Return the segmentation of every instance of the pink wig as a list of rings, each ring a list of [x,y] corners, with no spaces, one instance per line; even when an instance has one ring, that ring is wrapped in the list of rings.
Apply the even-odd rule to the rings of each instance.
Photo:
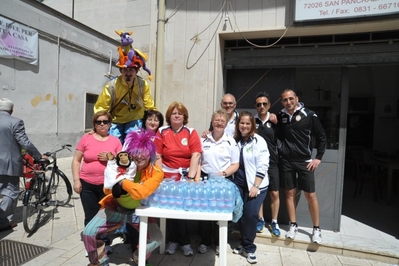
[[[140,154],[146,158],[150,158],[152,162],[155,160],[156,154],[156,147],[153,140],[156,137],[154,132],[150,130],[147,131],[143,129],[139,131],[132,131],[128,133],[125,139],[125,142],[123,146],[123,150],[128,152],[132,156],[138,155]]]

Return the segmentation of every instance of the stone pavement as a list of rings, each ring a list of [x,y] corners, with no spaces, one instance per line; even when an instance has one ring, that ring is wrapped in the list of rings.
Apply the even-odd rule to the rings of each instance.
[[[268,231],[259,234],[255,241],[258,247],[256,254],[258,259],[258,265],[299,265],[303,266],[314,265],[399,265],[399,241],[394,237],[383,235],[381,242],[378,238],[381,233],[371,228],[359,227],[359,223],[343,216],[342,223],[343,232],[333,232],[323,229],[323,245],[317,245],[310,243],[310,228],[301,228],[295,240],[290,242],[283,237],[288,226],[282,225],[280,238],[271,237]],[[83,227],[83,211],[79,196],[74,194],[69,205],[56,208],[50,207],[44,210],[43,219],[38,230],[30,236],[24,231],[22,223],[22,209],[21,202],[19,202],[15,219],[18,225],[13,231],[0,232],[0,239],[7,239],[49,248],[49,250],[23,265],[74,265],[87,265],[89,261],[86,257],[81,235]],[[149,263],[154,266],[184,266],[188,265],[195,266],[219,265],[219,261],[212,248],[205,254],[199,254],[195,251],[199,244],[198,236],[193,233],[192,243],[195,253],[193,257],[184,257],[181,251],[177,251],[175,255],[160,255],[156,250],[149,259]],[[110,265],[137,265],[130,260],[131,254],[130,245],[122,243],[121,238],[112,235],[113,240],[112,245],[113,252],[110,256]],[[227,258],[229,265],[250,265],[243,256],[233,254],[229,249]],[[345,231],[357,230],[374,230],[370,240],[352,236]],[[71,158],[65,158],[58,161],[60,169],[64,171],[72,182],[70,166]],[[229,247],[234,248],[238,243],[238,236],[233,234],[229,238]]]

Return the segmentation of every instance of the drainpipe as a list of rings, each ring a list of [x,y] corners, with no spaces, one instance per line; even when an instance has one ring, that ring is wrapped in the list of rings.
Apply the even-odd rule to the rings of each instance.
[[[60,42],[60,36],[58,36],[57,39],[57,72],[56,89],[56,93],[55,98],[56,96],[56,103],[55,105],[56,109],[55,116],[56,130],[56,134],[58,137],[59,130],[58,126],[59,114],[59,92],[60,74],[60,49],[61,51]]]
[[[157,46],[156,52],[155,87],[155,104],[159,111],[161,104],[161,87],[163,83],[163,79],[164,57],[164,39],[165,17],[165,0],[159,0],[158,7],[157,33],[157,42],[156,40]]]

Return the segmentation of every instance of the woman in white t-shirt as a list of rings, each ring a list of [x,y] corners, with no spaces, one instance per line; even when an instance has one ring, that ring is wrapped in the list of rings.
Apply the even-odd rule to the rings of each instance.
[[[227,113],[223,108],[214,112],[211,120],[212,130],[205,138],[201,138],[202,149],[203,149],[201,160],[201,173],[196,176],[203,178],[203,177],[212,174],[231,179],[231,177],[237,170],[239,166],[239,150],[236,142],[232,136],[229,136],[224,132],[227,125],[228,119]],[[197,251],[202,254],[206,252],[212,244],[212,236],[216,247],[216,252],[218,255],[218,244],[219,242],[218,227],[214,228],[216,224],[215,222],[207,221],[199,221],[199,234],[201,238],[201,243]]]

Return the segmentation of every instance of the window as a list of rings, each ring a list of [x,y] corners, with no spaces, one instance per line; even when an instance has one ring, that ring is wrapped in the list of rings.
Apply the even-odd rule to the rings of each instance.
[[[85,131],[88,131],[92,129],[93,128],[92,124],[92,120],[94,113],[94,106],[98,98],[98,95],[86,93],[86,99],[85,126]]]

